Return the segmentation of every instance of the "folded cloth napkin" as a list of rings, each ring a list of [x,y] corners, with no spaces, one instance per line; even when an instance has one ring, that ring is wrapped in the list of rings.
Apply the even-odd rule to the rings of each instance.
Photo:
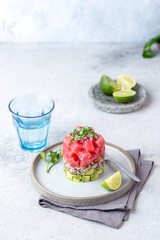
[[[122,225],[122,221],[128,220],[129,213],[133,206],[136,199],[139,194],[139,193],[146,181],[152,169],[154,163],[155,162],[151,161],[142,160],[140,156],[140,150],[136,149],[138,150],[132,150],[128,151],[128,152],[134,160],[136,168],[136,175],[141,179],[140,183],[135,183],[129,191],[121,197],[112,201],[105,203],[97,205],[87,206],[71,206],[62,204],[55,202],[49,200],[43,196],[40,197],[39,201],[39,205],[45,208],[49,208],[67,213],[74,216],[81,218],[100,222],[114,228],[118,229]]]

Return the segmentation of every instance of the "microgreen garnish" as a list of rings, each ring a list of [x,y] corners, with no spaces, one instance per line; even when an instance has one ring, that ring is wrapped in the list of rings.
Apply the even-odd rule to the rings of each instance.
[[[72,137],[70,141],[71,142],[77,142],[79,140],[86,139],[84,138],[88,139],[86,138],[91,139],[95,139],[97,135],[94,130],[90,127],[81,127],[78,129],[74,129],[73,132],[70,133],[70,134]]]
[[[58,149],[60,150],[54,151],[50,150],[50,154],[48,156],[43,152],[40,153],[40,155],[42,158],[47,164],[46,172],[49,173],[49,172],[53,166],[57,163],[62,160],[63,155],[62,152],[62,148]]]

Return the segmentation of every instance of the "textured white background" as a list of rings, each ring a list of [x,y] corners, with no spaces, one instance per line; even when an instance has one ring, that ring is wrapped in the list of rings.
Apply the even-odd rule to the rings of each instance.
[[[0,138],[0,240],[89,240],[159,240],[160,232],[160,209],[159,205],[160,197],[160,142],[159,138],[160,122],[160,63],[160,54],[158,54],[152,59],[143,59],[141,53],[143,44],[37,44],[24,44],[20,45],[12,44],[1,44],[0,49]],[[56,106],[53,112],[51,127],[48,138],[48,146],[62,140],[66,134],[72,130],[76,125],[85,125],[94,126],[95,130],[103,135],[106,141],[113,143],[125,149],[131,149],[140,148],[144,159],[155,161],[155,165],[151,175],[144,187],[135,204],[128,221],[124,223],[119,230],[112,229],[102,224],[81,219],[59,212],[48,209],[41,208],[38,204],[39,195],[33,186],[31,181],[30,174],[31,163],[37,153],[29,153],[21,150],[18,144],[16,131],[13,126],[11,116],[7,106],[10,99],[20,94],[31,93],[41,93],[49,96],[54,99]],[[111,114],[98,110],[91,104],[88,95],[88,91],[91,85],[97,83],[100,77],[104,72],[115,79],[120,73],[124,73],[133,77],[146,88],[148,95],[146,102],[138,111],[127,114]]]
[[[0,0],[0,42],[79,42],[144,42],[160,32],[160,0],[130,0],[126,1],[122,0],[54,0],[4,0]]]
[[[47,42],[72,42],[76,44],[0,44],[0,84],[1,88],[0,101],[1,114],[0,119],[0,240],[62,240],[66,239],[75,240],[90,239],[95,240],[99,239],[104,240],[109,239],[116,240],[120,238],[126,240],[150,240],[159,239],[160,233],[159,223],[160,219],[160,209],[158,205],[160,197],[159,173],[160,169],[160,144],[159,140],[160,118],[160,96],[159,92],[160,86],[159,78],[160,74],[159,62],[160,58],[158,54],[152,59],[143,59],[141,55],[143,44],[94,44],[98,42],[143,42],[159,33],[160,25],[160,1],[156,0],[130,0],[126,1],[120,0],[69,0],[0,0],[0,42],[4,43]],[[53,113],[52,122],[48,140],[48,146],[62,140],[66,134],[77,125],[93,125],[97,132],[102,133],[106,140],[127,149],[140,148],[144,159],[150,159],[155,161],[155,166],[151,175],[135,204],[128,222],[124,223],[118,231],[101,224],[73,217],[63,213],[41,208],[38,204],[39,195],[31,184],[30,173],[31,163],[36,154],[24,152],[18,145],[17,136],[12,124],[11,116],[7,107],[9,100],[17,95],[34,92],[48,95],[55,100],[56,107]],[[94,108],[90,103],[88,96],[88,90],[92,84],[98,82],[100,77],[104,73],[115,78],[120,74],[127,74],[133,77],[146,88],[148,95],[147,101],[142,108],[133,113],[120,115],[106,113]],[[93,42],[93,44],[77,44],[76,42]]]

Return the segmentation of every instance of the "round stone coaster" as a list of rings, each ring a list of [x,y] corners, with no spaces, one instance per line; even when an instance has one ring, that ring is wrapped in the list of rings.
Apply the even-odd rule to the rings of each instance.
[[[99,84],[96,84],[92,86],[91,87],[89,90],[89,96],[95,107],[103,111],[111,113],[126,113],[135,111],[141,107],[145,101],[147,96],[146,90],[143,87],[143,86],[137,83],[135,88],[133,89],[136,91],[136,95],[134,99],[131,102],[127,103],[119,103],[111,96],[104,94],[99,87]]]

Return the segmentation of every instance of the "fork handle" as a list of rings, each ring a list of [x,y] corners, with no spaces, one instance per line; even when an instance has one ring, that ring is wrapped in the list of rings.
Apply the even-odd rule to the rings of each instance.
[[[109,161],[113,163],[122,171],[129,177],[135,181],[138,182],[140,182],[140,179],[136,176],[130,171],[118,163],[112,159],[110,158],[108,158],[104,160]]]

